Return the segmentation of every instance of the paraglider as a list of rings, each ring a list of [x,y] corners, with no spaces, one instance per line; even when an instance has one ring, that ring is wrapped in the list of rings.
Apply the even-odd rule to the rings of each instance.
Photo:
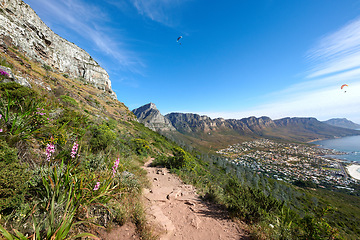
[[[181,42],[179,42],[182,37],[183,36],[179,36],[177,39],[177,41],[181,46]]]
[[[344,87],[348,87],[348,85],[347,84],[343,84],[341,87],[342,91]],[[346,93],[346,89],[344,92]]]

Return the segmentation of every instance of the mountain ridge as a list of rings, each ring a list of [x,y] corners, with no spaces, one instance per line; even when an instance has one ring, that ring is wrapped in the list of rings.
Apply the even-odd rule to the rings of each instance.
[[[190,113],[181,113],[177,112],[167,114],[163,117],[169,120],[171,124],[183,137],[188,138],[191,142],[203,145],[214,146],[214,144],[222,145],[232,143],[263,137],[282,140],[305,142],[310,142],[319,139],[327,139],[337,137],[341,137],[360,134],[360,131],[333,126],[319,121],[313,117],[289,117],[273,120],[267,116],[257,117],[252,116],[240,119],[227,119],[219,118],[211,119],[209,116]],[[141,123],[147,124],[152,121],[151,116],[148,114],[145,120],[140,110],[144,110],[145,105],[132,111]],[[160,128],[156,130],[162,132],[166,132],[166,130]],[[160,113],[155,106],[158,115]],[[152,103],[152,106],[156,105]]]
[[[324,122],[324,123],[339,127],[347,128],[352,129],[360,129],[360,124],[355,123],[345,118],[334,118],[330,119],[322,122]]]

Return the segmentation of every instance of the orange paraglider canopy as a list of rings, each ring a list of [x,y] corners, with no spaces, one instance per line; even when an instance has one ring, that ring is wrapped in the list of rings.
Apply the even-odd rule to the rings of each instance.
[[[342,90],[345,86],[349,86],[346,84],[343,84],[341,87]]]

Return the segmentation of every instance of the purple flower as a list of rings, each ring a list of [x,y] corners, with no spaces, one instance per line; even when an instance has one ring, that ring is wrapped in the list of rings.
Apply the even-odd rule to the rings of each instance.
[[[0,129],[0,132],[3,132],[3,129]]]
[[[2,118],[2,114],[0,114],[0,120]]]
[[[100,182],[97,182],[96,185],[95,185],[93,190],[95,191],[99,189],[100,185]]]
[[[0,70],[0,75],[6,76],[10,76],[9,75],[7,72]]]
[[[55,147],[52,143],[48,143],[46,149],[46,156],[47,156],[46,160],[49,161],[50,161],[50,160],[52,153],[56,152],[55,151]]]
[[[71,158],[75,158],[76,154],[78,150],[79,144],[76,142],[74,142],[71,153]]]
[[[116,161],[115,159],[114,166],[112,168],[113,178],[115,176],[117,169],[119,165],[120,160],[119,159],[118,157]]]

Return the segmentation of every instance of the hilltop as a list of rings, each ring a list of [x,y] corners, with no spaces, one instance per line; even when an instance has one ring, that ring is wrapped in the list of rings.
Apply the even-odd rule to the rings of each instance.
[[[326,121],[322,121],[325,123],[334,126],[346,128],[353,129],[360,129],[360,124],[355,123],[345,118],[333,118]]]

